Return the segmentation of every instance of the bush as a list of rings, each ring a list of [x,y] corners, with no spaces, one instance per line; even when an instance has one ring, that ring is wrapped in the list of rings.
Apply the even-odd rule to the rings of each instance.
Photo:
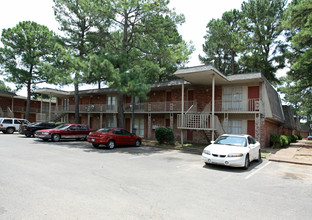
[[[298,140],[302,140],[303,137],[300,135],[298,135]]]
[[[289,139],[287,135],[280,135],[281,148],[282,147],[284,147],[289,145],[291,141],[289,141]]]
[[[168,127],[159,127],[157,128],[156,129],[155,136],[159,144],[163,144],[166,143],[172,145],[174,145],[174,135],[172,129]]]
[[[272,144],[272,148],[280,148],[281,146],[280,135],[276,134],[271,134],[270,140]]]
[[[298,136],[296,135],[292,135],[293,137],[293,143],[297,142],[298,138]]]

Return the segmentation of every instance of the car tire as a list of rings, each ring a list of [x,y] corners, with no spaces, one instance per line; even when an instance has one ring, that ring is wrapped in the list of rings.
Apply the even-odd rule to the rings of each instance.
[[[13,134],[14,132],[14,128],[7,128],[6,131],[7,134]]]
[[[53,142],[57,142],[60,141],[60,137],[61,138],[59,134],[53,134],[51,138]]]
[[[135,147],[140,147],[141,143],[139,139],[138,138],[135,142]]]
[[[111,139],[108,143],[108,145],[109,149],[113,149],[115,146],[115,142],[112,140]]]
[[[245,163],[243,168],[246,170],[249,168],[250,163],[249,159],[249,155],[247,154],[245,158]]]
[[[259,162],[261,162],[261,150],[259,150],[258,157],[256,161]]]
[[[99,144],[92,143],[92,144],[94,148],[98,148],[99,146]]]
[[[5,134],[8,133],[6,131],[2,131],[4,135]]]

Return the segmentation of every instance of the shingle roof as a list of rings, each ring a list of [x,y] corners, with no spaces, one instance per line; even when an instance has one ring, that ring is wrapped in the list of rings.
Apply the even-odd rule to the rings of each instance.
[[[15,96],[16,94],[12,92],[8,92],[0,89],[0,95],[4,95]]]
[[[293,113],[290,107],[291,106],[283,105],[282,108],[284,113],[285,121],[283,125],[284,127],[292,129],[296,129],[296,124],[295,122]]]

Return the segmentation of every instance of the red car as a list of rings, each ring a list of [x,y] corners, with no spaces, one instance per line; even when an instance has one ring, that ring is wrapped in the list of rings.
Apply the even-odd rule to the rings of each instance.
[[[82,124],[63,124],[51,129],[39,130],[35,132],[35,137],[40,138],[46,141],[50,139],[55,142],[57,142],[61,139],[74,139],[78,140],[82,139],[86,140],[89,133],[95,130],[93,130]]]
[[[93,143],[91,144],[95,147],[99,147],[99,145],[105,145],[112,149],[116,146],[131,145],[138,147],[141,145],[142,141],[140,137],[133,134],[124,129],[118,128],[103,128],[101,129],[100,129],[95,132],[91,132],[88,137],[88,142]]]

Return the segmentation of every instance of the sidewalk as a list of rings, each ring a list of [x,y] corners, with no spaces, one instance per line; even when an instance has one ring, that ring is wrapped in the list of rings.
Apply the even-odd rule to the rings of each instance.
[[[296,142],[298,143],[293,143],[289,146],[287,148],[275,149],[264,149],[272,154],[267,157],[267,159],[271,161],[284,162],[298,164],[307,165],[311,165],[312,167],[312,141],[304,140],[300,140]]]

